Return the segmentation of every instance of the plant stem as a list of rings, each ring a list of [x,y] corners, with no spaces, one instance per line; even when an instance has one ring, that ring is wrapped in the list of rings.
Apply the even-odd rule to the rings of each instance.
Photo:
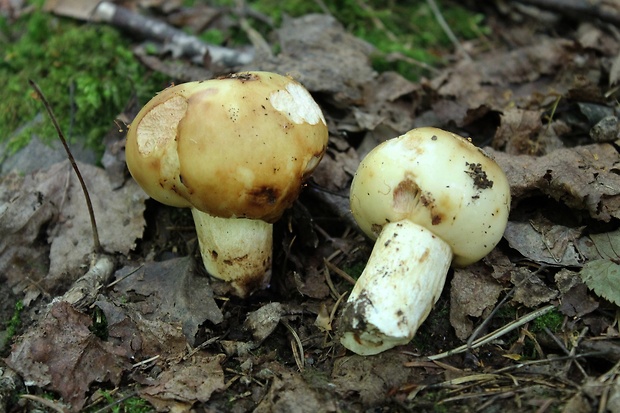
[[[83,191],[85,198],[90,218],[93,235],[94,247],[95,253],[100,253],[102,250],[97,227],[93,208],[89,193],[85,183],[63,133],[50,105],[45,96],[35,81],[29,79],[29,83],[43,103],[50,118],[54,126],[67,154],[69,160],[77,176]]]

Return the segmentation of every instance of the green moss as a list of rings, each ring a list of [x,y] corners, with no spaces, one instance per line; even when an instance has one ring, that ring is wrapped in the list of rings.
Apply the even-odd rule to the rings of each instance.
[[[108,129],[114,125],[114,120],[135,92],[141,100],[150,98],[154,93],[167,85],[164,76],[149,73],[134,57],[127,41],[121,34],[110,27],[79,23],[54,17],[39,11],[34,11],[9,24],[5,18],[0,18],[0,78],[8,79],[0,93],[0,139],[10,138],[9,148],[15,150],[25,145],[34,132],[45,140],[57,139],[52,123],[46,118],[40,122],[32,122],[36,115],[44,110],[28,83],[29,78],[37,82],[49,101],[64,132],[71,141],[73,137],[85,138],[87,147],[102,149],[102,137]]]
[[[136,396],[130,397],[117,404],[113,404],[118,401],[107,391],[103,391],[102,394],[103,398],[107,404],[111,406],[108,410],[114,413],[144,413],[153,411],[152,407],[147,401]],[[95,406],[97,407],[93,407],[92,411],[100,411],[99,405]]]
[[[379,71],[394,70],[411,79],[416,79],[428,73],[423,65],[440,65],[444,54],[453,47],[425,0],[410,0],[405,2],[372,0],[327,0],[323,3],[333,15],[353,34],[371,43],[379,50],[373,58],[375,69]],[[439,6],[444,18],[457,37],[466,40],[480,37],[491,32],[484,24],[484,15],[473,13],[453,2],[439,1]],[[315,12],[319,13],[323,11],[317,3],[300,0],[291,0],[283,3],[277,0],[254,0],[248,2],[252,7],[273,19],[277,27],[281,22],[283,15],[298,16]],[[413,64],[412,60],[423,64]],[[396,58],[399,54],[402,58]]]
[[[21,314],[23,310],[24,306],[22,300],[16,302],[13,313],[12,317],[8,321],[6,325],[6,336],[4,342],[0,347],[1,350],[10,342],[17,333],[21,324]]]
[[[359,277],[362,273],[365,268],[366,264],[366,263],[362,262],[358,262],[354,264],[353,265],[344,267],[343,270],[344,271],[349,275],[355,279],[358,279]]]
[[[536,333],[537,332],[542,332],[546,327],[552,332],[559,332],[564,322],[564,315],[557,310],[554,309],[549,312],[539,317],[533,321],[531,330]]]

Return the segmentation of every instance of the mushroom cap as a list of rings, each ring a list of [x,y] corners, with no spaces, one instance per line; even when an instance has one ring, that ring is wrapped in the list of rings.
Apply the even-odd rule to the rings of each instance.
[[[361,229],[371,238],[376,239],[385,223],[409,220],[428,229],[449,244],[453,253],[453,265],[464,266],[479,260],[491,251],[501,238],[505,229],[510,209],[510,189],[506,176],[499,166],[481,150],[462,137],[436,128],[425,127],[412,130],[401,136],[384,142],[372,150],[361,163],[353,179],[350,195],[352,212]]]
[[[184,83],[164,90],[145,105],[132,123],[127,134],[126,153],[127,165],[133,177],[151,197],[165,204],[180,207],[193,207],[203,212],[223,218],[242,217],[272,222],[278,219],[297,197],[304,179],[308,177],[321,160],[327,145],[328,131],[322,112],[307,90],[302,85],[288,77],[268,72],[245,72],[205,81]]]

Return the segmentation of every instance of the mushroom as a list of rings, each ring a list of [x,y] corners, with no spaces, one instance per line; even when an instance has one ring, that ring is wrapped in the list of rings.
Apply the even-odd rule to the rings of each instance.
[[[210,80],[185,83],[165,89],[143,107],[129,128],[126,145],[127,165],[133,177],[152,198],[167,205],[191,208],[205,268],[212,276],[230,283],[236,296],[245,297],[268,284],[271,274],[273,224],[296,199],[304,181],[312,173],[324,154],[328,139],[326,121],[318,105],[302,85],[288,77],[268,72],[245,72]]]
[[[360,355],[372,355],[409,342],[428,315],[441,294],[450,265],[465,266],[479,260],[492,250],[502,237],[507,221],[510,208],[510,189],[506,176],[498,165],[481,150],[464,138],[436,128],[426,127],[412,130],[403,135],[380,144],[363,159],[353,179],[350,196],[352,214],[365,234],[377,240],[365,269],[356,283],[344,307],[340,323],[341,343],[347,348]]]

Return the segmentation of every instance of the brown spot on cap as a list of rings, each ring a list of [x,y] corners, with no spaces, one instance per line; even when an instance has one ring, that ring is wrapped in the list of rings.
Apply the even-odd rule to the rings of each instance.
[[[274,205],[277,201],[279,196],[279,192],[277,189],[270,187],[261,187],[259,188],[252,189],[249,193],[252,202],[258,205]]]
[[[393,200],[392,202],[394,210],[399,213],[407,213],[415,209],[420,200],[420,188],[412,179],[405,179],[396,186],[393,192]]]

